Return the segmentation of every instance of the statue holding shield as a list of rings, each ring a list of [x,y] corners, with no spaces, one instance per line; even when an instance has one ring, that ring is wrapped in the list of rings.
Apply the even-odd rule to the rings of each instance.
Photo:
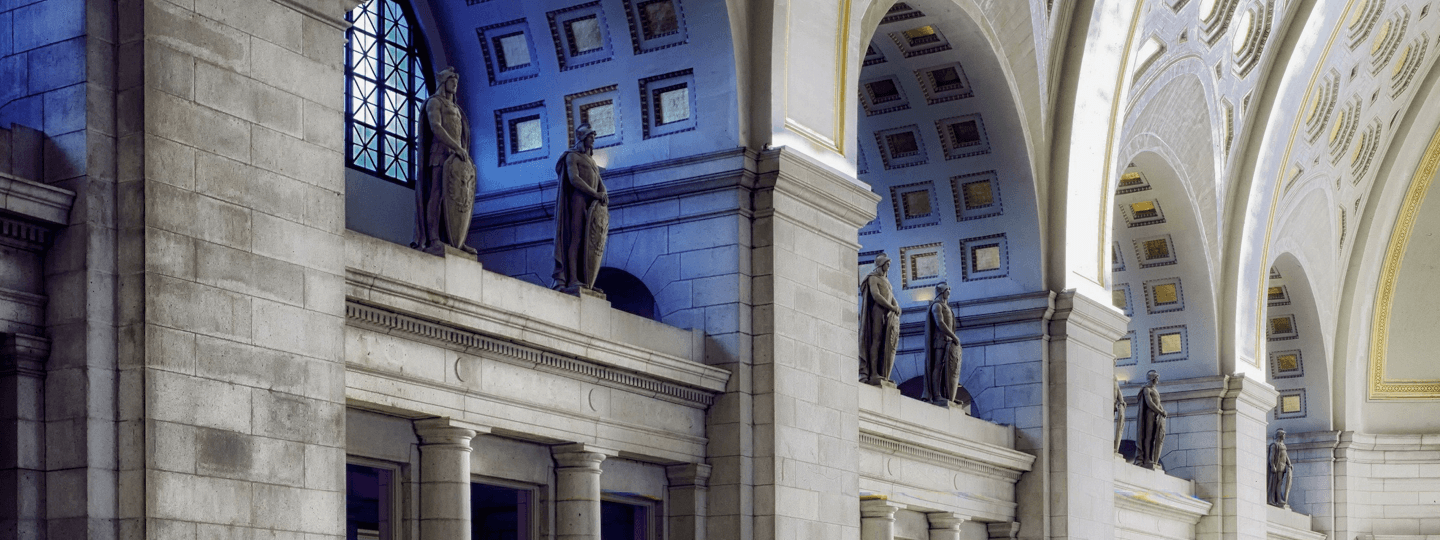
[[[584,291],[592,294],[601,293],[593,288],[602,261],[608,233],[609,215],[608,209],[609,198],[598,167],[592,156],[595,134],[589,123],[582,123],[575,130],[575,145],[563,153],[555,165],[558,183],[555,211],[556,229],[554,249],[555,269],[552,275],[555,289],[574,294]]]

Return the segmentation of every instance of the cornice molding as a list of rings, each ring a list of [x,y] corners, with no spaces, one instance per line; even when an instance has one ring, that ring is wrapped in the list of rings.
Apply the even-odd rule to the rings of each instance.
[[[74,192],[17,177],[7,173],[0,172],[0,212],[12,214],[48,227],[58,227],[68,224],[70,211],[76,196]]]
[[[677,384],[614,368],[572,356],[554,353],[463,328],[399,313],[351,300],[347,301],[346,312],[347,323],[358,328],[364,328],[387,334],[436,343],[459,352],[537,369],[661,399],[697,408],[708,408],[714,401],[718,390]]]
[[[966,472],[1012,483],[1017,482],[1021,475],[1030,469],[1027,464],[1024,469],[1016,469],[997,465],[976,459],[976,456],[964,450],[957,452],[949,452],[915,444],[879,434],[863,431],[859,435],[859,442],[862,449],[890,455],[896,455],[913,459],[928,464],[959,472]]]

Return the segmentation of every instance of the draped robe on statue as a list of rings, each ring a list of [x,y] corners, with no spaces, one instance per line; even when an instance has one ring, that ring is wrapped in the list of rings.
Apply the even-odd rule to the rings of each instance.
[[[570,149],[564,152],[557,161],[556,166],[558,184],[555,210],[556,214],[556,228],[554,249],[555,269],[552,275],[556,288],[578,286],[593,287],[604,245],[604,231],[589,235],[585,232],[591,227],[590,212],[609,212],[592,197],[583,190],[576,187],[577,182],[597,193],[606,193],[598,167],[590,155]]]
[[[1159,461],[1165,435],[1166,414],[1157,389],[1151,385],[1142,388],[1138,396],[1137,429],[1136,442],[1137,446],[1136,463],[1144,467],[1151,467]]]
[[[876,298],[882,299],[890,305],[897,305],[897,300],[893,297],[892,287],[886,276],[872,273],[862,281],[860,289],[861,306],[860,351],[860,380],[869,382],[873,379],[888,379],[893,363],[899,335],[899,318],[897,314],[878,304]]]
[[[962,353],[961,346],[957,339],[953,342],[946,337],[953,337],[955,322],[953,311],[946,302],[938,300],[932,302],[928,313],[925,335],[926,349],[923,400],[932,402],[941,401],[954,401],[959,381]]]

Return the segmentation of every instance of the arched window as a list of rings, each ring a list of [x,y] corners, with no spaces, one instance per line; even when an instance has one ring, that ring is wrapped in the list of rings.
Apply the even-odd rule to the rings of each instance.
[[[428,94],[422,40],[408,6],[397,0],[368,0],[347,16],[353,25],[348,31],[347,56],[347,162],[349,166],[388,180],[409,185],[418,170],[420,123],[423,119],[423,104]]]

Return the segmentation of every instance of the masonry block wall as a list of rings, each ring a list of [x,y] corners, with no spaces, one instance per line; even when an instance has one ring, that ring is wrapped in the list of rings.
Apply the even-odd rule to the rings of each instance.
[[[341,143],[343,15],[354,4],[341,1],[263,2],[128,0],[119,6],[119,141],[120,305],[120,528],[124,536],[213,538],[248,534],[255,528],[330,539],[342,537],[344,514],[344,217]]]

